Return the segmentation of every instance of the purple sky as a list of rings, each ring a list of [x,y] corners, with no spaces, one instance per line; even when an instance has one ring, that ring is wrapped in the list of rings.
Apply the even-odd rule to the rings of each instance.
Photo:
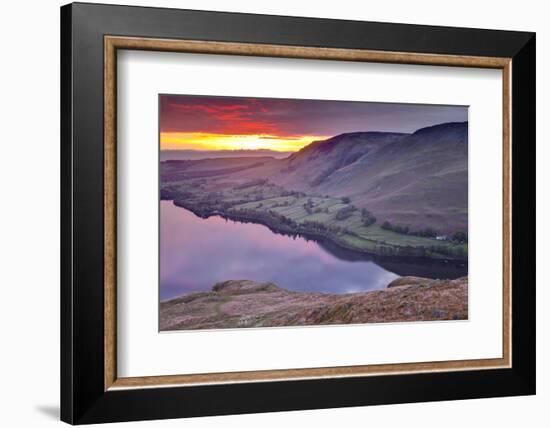
[[[264,134],[285,137],[308,135],[326,135],[331,136],[346,132],[363,131],[379,131],[412,132],[420,128],[445,122],[468,121],[468,108],[463,106],[455,106],[335,101],[237,97],[222,97],[175,95],[161,95],[160,100],[161,115],[160,120],[161,132],[201,132],[215,134],[259,135]]]

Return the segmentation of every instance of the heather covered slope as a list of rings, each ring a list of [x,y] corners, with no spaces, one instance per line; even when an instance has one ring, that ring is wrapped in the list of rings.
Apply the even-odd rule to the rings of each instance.
[[[402,277],[389,284],[387,289],[353,294],[333,294],[294,292],[282,289],[271,283],[261,283],[244,280],[233,280],[216,284],[210,292],[193,293],[162,302],[160,306],[160,330],[213,329],[223,328],[293,326],[368,323],[440,320],[462,320],[468,317],[467,300],[467,277],[454,280],[432,280],[414,277]]]

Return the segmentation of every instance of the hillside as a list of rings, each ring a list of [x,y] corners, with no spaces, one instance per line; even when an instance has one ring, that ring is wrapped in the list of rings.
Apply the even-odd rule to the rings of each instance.
[[[373,254],[438,258],[467,259],[467,245],[464,241],[436,240],[436,235],[452,236],[457,232],[467,233],[468,169],[467,123],[447,123],[419,130],[412,134],[376,132],[358,132],[339,135],[323,141],[317,141],[284,159],[277,159],[268,156],[166,161],[161,163],[161,197],[202,216],[221,215],[233,219],[261,223],[278,232],[292,234],[298,233],[328,240],[343,248]]]
[[[337,196],[349,196],[357,207],[366,207],[377,216],[392,223],[404,225],[418,229],[431,227],[445,234],[451,234],[456,231],[467,231],[468,171],[467,123],[451,123],[423,129],[396,141],[382,145],[366,153],[355,162],[343,168],[338,168],[320,184],[310,183],[310,190]]]
[[[315,143],[281,162],[283,166],[279,172],[270,176],[270,180],[287,188],[318,194],[326,194],[338,197],[350,197],[356,207],[369,209],[377,217],[393,223],[419,229],[431,227],[445,234],[451,234],[456,231],[467,231],[468,168],[467,123],[448,123],[419,130],[412,134],[374,133],[362,133],[344,134],[322,142]]]
[[[462,278],[455,280],[431,280],[413,277],[404,277],[396,280],[383,290],[350,294],[333,294],[294,292],[282,289],[271,283],[260,283],[244,280],[225,281],[214,285],[212,291],[189,294],[160,303],[160,329],[164,331],[168,330],[290,326],[420,321],[437,320],[462,320],[468,318],[467,279]]]
[[[372,132],[358,132],[338,135],[327,140],[314,142],[281,162],[282,166],[278,172],[272,176],[272,180],[284,187],[296,190],[311,190],[322,191],[332,186],[333,196],[348,196],[350,192],[333,180],[335,173],[345,170],[370,154],[374,153],[389,144],[403,140],[407,134]]]

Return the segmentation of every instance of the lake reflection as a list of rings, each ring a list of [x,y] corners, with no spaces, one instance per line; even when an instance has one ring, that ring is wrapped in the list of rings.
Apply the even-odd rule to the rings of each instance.
[[[296,291],[313,291],[331,293],[349,293],[383,288],[399,276],[368,260],[348,260],[337,257],[314,241],[275,234],[263,225],[236,222],[218,217],[202,219],[185,209],[174,206],[171,201],[160,201],[160,296],[162,300],[191,292],[211,290],[214,283],[231,279],[246,279],[264,282],[272,282],[283,288]]]

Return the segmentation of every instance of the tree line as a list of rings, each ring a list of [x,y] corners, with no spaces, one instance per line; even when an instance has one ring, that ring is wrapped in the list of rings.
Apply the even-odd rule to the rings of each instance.
[[[384,221],[380,228],[398,233],[408,235],[418,236],[422,237],[435,238],[439,236],[444,236],[435,229],[431,227],[427,227],[423,229],[417,230],[411,230],[408,226],[396,225],[392,224],[388,221]],[[457,231],[448,238],[445,235],[445,240],[450,240],[459,243],[468,243],[468,237],[466,233],[461,231]]]

